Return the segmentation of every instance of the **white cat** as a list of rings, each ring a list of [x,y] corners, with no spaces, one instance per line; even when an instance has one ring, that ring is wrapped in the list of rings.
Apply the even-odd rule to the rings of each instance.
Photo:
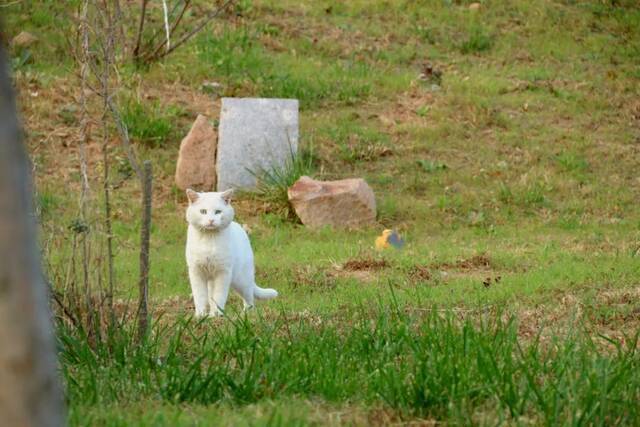
[[[233,191],[199,193],[187,188],[186,192],[190,203],[186,212],[188,227],[186,250],[186,257],[195,307],[196,316],[222,316],[231,286],[237,291],[244,301],[245,310],[254,305],[254,299],[274,299],[278,294],[275,289],[264,289],[256,286],[253,254],[249,239],[245,231],[238,223],[234,222],[234,210],[230,204]]]

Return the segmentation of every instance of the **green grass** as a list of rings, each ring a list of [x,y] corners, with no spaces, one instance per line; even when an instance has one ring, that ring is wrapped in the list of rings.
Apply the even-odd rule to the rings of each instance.
[[[637,149],[640,87],[640,12],[633,1],[491,1],[472,11],[468,1],[332,1],[256,0],[243,2],[231,18],[217,21],[163,61],[140,70],[127,66],[121,70],[118,96],[138,152],[154,164],[154,204],[151,249],[150,295],[155,324],[151,340],[138,349],[128,343],[128,325],[109,346],[89,351],[80,336],[63,328],[59,333],[72,425],[382,425],[428,419],[447,424],[482,425],[637,425],[638,356],[632,350],[639,323],[638,296],[640,221]],[[219,96],[262,96],[300,99],[302,153],[288,169],[266,173],[262,197],[242,193],[234,203],[237,221],[249,226],[260,285],[276,288],[281,296],[250,314],[199,325],[188,324],[190,293],[184,258],[184,195],[173,183],[177,143],[198,113],[217,115]],[[78,124],[76,72],[64,38],[78,4],[16,2],[4,8],[8,38],[26,29],[41,39],[26,52],[10,50],[34,170],[45,260],[54,288],[82,278],[80,265],[70,269],[72,241],[85,235],[90,243],[94,278],[104,267],[100,158],[92,158],[88,221],[77,222],[79,176],[75,137]],[[303,173],[325,180],[363,176],[376,193],[377,223],[359,230],[310,230],[286,218],[286,188]],[[136,297],[140,190],[121,148],[114,139],[111,167],[117,297],[120,304]],[[397,229],[407,242],[402,251],[374,252],[374,240],[384,228]],[[204,88],[209,81],[222,84],[215,97]],[[420,78],[429,65],[442,74]],[[240,309],[239,299],[231,297],[230,310]],[[93,127],[93,140],[100,141],[99,127]],[[349,263],[370,265],[350,270]]]
[[[309,149],[301,149],[299,153],[291,150],[290,154],[283,167],[274,167],[264,170],[249,171],[256,179],[256,188],[254,194],[258,199],[270,205],[270,211],[281,215],[286,219],[296,219],[295,211],[289,202],[288,194],[288,190],[301,176],[312,176],[315,169],[313,148]]]
[[[424,172],[431,173],[447,169],[447,165],[436,161],[420,159],[416,161],[418,165]]]
[[[53,213],[60,207],[61,200],[59,196],[54,193],[46,192],[41,192],[36,195],[35,208],[37,213],[40,218],[50,218]]]
[[[245,25],[238,28],[225,28],[218,34],[205,33],[197,42],[199,58],[204,63],[214,68],[227,84],[226,95],[243,95],[249,90],[258,96],[280,98],[295,98],[300,100],[302,108],[326,104],[329,100],[344,104],[352,104],[368,97],[371,92],[371,80],[376,77],[373,70],[363,61],[348,60],[328,63],[318,58],[311,57],[302,59],[287,53],[272,55],[260,44],[260,33],[269,33],[269,27],[255,30]]]
[[[173,107],[166,108],[161,106],[159,102],[148,103],[144,103],[139,100],[128,100],[122,112],[122,119],[127,128],[129,134],[133,141],[150,147],[157,148],[167,144],[175,132],[174,124],[175,118],[182,113],[179,108]]]
[[[494,44],[493,36],[490,35],[487,30],[478,24],[474,24],[469,30],[468,34],[460,45],[460,51],[465,54],[486,52],[491,49]]]
[[[373,128],[364,127],[353,122],[353,119],[342,121],[335,126],[326,129],[327,139],[337,146],[337,152],[340,159],[347,163],[355,163],[365,161],[372,161],[377,159],[392,154],[389,136]]]
[[[348,401],[352,404],[384,406],[396,410],[401,416],[446,419],[459,423],[484,423],[490,419],[511,423],[527,421],[537,424],[633,424],[640,416],[635,402],[640,392],[640,378],[635,374],[640,362],[636,352],[637,337],[628,337],[625,345],[605,337],[591,337],[579,331],[546,343],[537,338],[525,344],[519,341],[516,322],[491,316],[476,322],[458,320],[449,315],[441,316],[434,312],[415,317],[404,313],[392,303],[377,307],[361,306],[351,314],[351,326],[346,328],[338,322],[311,316],[293,320],[284,311],[274,319],[262,320],[258,312],[249,319],[233,315],[212,327],[207,321],[195,324],[187,319],[156,328],[151,338],[139,347],[133,346],[126,331],[114,332],[110,345],[87,351],[85,339],[70,332],[61,332],[61,352],[68,397],[75,404],[71,419],[81,424],[96,422],[82,415],[97,405],[109,407],[119,403],[136,406],[140,401],[148,404],[245,405],[267,400],[292,398],[315,399],[333,404]],[[373,307],[379,314],[372,319],[368,314]]]

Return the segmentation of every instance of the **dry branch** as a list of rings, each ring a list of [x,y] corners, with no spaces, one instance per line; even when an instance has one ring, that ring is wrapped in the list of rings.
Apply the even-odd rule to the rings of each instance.
[[[133,52],[134,61],[139,64],[140,56],[140,48],[142,40],[142,36],[146,15],[147,6],[148,0],[141,0],[141,10],[139,24],[137,32],[136,41],[135,46]]]
[[[81,177],[81,190],[79,202],[79,221],[83,228],[87,222],[87,201],[89,190],[88,170],[86,152],[86,146],[89,141],[89,118],[87,94],[87,86],[89,75],[89,65],[91,61],[91,54],[89,44],[89,28],[88,15],[89,1],[85,0],[83,3],[80,20],[80,39],[81,47],[80,56],[80,105],[81,109],[80,130],[80,145],[79,150]],[[99,322],[95,322],[94,315],[98,312],[92,308],[92,289],[89,277],[89,263],[90,251],[87,231],[80,233],[81,253],[81,261],[83,277],[83,288],[85,303],[85,311],[87,318],[87,328],[90,344],[94,345],[98,332],[94,327]]]
[[[214,10],[210,11],[193,29],[184,35],[175,43],[169,48],[162,52],[161,49],[166,44],[161,43],[149,54],[144,58],[146,62],[151,62],[156,61],[168,55],[183,44],[188,41],[199,32],[211,21],[219,15],[231,5],[233,4],[234,0],[227,0],[223,5]],[[184,9],[180,17],[181,19]]]
[[[104,203],[104,217],[107,248],[107,290],[108,288],[107,298],[109,317],[111,327],[115,327],[115,315],[113,302],[114,292],[114,271],[113,238],[111,219],[109,164],[109,123],[108,119],[109,111],[108,99],[110,91],[109,80],[111,67],[113,66],[114,60],[115,29],[114,25],[117,18],[118,8],[116,3],[115,19],[108,10],[103,14],[102,18],[106,23],[105,43],[103,44],[102,57],[103,70],[100,76],[101,88],[103,99],[103,110],[102,114],[103,134],[102,152],[103,156],[103,181]]]

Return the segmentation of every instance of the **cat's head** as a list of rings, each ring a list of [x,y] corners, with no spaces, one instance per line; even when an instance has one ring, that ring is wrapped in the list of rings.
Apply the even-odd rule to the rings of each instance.
[[[234,220],[234,210],[230,203],[233,192],[232,189],[221,192],[197,192],[187,188],[186,193],[189,201],[189,205],[186,212],[186,218],[188,223],[203,232],[213,232],[221,230],[227,227]]]

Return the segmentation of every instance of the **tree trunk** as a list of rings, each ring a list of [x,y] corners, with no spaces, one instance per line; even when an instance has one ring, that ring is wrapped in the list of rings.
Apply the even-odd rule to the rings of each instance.
[[[32,191],[29,164],[22,142],[5,52],[0,48],[0,418],[0,424],[10,426],[59,426],[65,424],[62,394],[58,379],[54,340],[45,284],[41,269],[39,252],[36,240],[36,228],[31,196]]]

